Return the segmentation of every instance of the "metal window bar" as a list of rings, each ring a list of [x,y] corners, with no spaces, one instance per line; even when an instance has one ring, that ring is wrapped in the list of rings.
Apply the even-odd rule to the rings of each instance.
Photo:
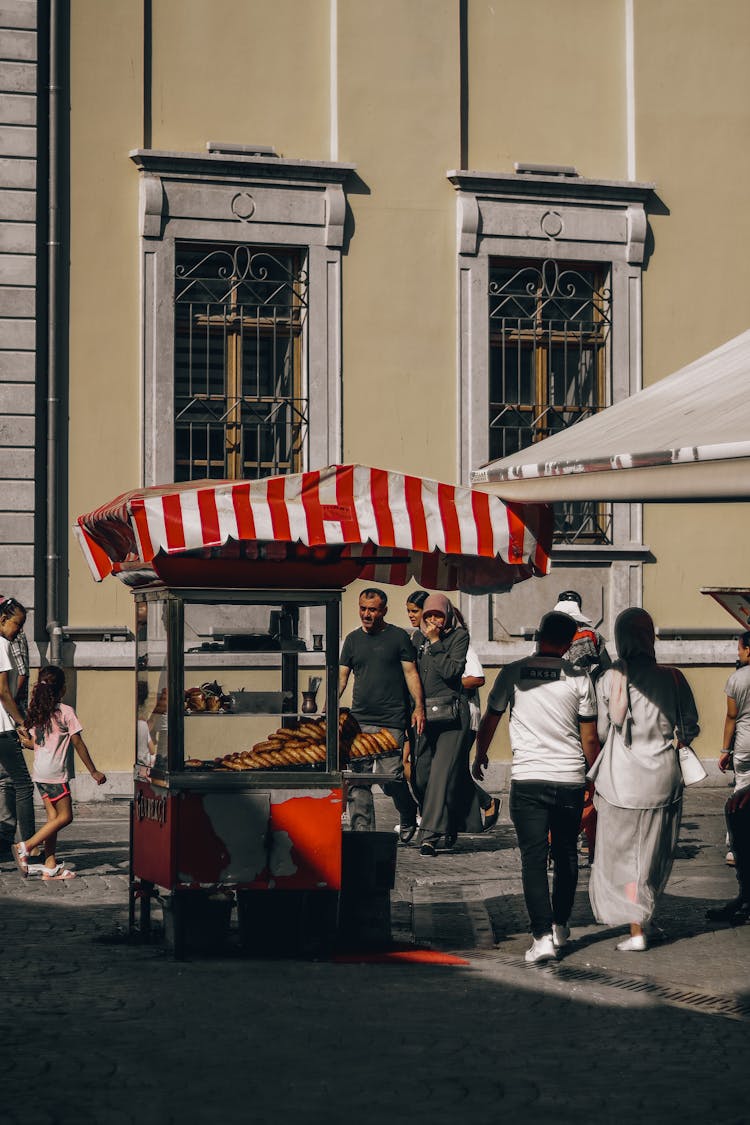
[[[508,456],[574,424],[606,407],[610,373],[611,295],[598,266],[560,264],[550,259],[536,262],[498,261],[491,264],[489,291],[490,397],[489,401],[489,459]],[[594,502],[555,504],[555,535],[557,542],[612,542],[612,506]]]
[[[215,477],[248,478],[302,470],[306,461],[309,426],[309,401],[304,383],[306,335],[307,279],[300,251],[278,253],[247,245],[214,245],[178,243],[175,282],[175,480]]]

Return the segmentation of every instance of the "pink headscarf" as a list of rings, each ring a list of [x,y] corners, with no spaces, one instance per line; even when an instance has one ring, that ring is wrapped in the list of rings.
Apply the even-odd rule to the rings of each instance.
[[[442,632],[443,636],[449,633],[456,627],[457,624],[453,607],[449,599],[442,594],[434,593],[427,597],[422,608],[422,620],[420,624],[421,631],[426,634],[425,616],[431,611],[439,612],[444,616],[445,622]]]

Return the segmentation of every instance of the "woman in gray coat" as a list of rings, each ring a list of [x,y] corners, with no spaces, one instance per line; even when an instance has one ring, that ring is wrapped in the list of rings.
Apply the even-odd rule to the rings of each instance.
[[[415,746],[416,761],[413,765],[412,781],[421,806],[421,824],[418,838],[423,856],[435,856],[438,840],[443,836],[450,847],[455,842],[457,827],[454,823],[455,793],[466,770],[466,747],[470,721],[468,703],[462,688],[462,680],[470,634],[457,622],[450,600],[441,594],[430,594],[424,602],[420,629],[422,636],[416,643],[418,655],[417,663],[425,698],[425,729]],[[435,708],[439,705],[442,717]]]
[[[620,951],[644,951],[660,931],[652,922],[656,903],[670,876],[681,820],[683,785],[676,745],[686,745],[700,733],[694,695],[680,670],[656,665],[654,621],[645,610],[636,608],[622,612],[615,623],[615,639],[619,660],[597,683],[599,702],[599,737],[604,747],[588,776],[594,780],[596,793],[594,801],[598,816],[597,843],[589,890],[593,912],[599,923],[630,925],[630,937],[616,945]]]

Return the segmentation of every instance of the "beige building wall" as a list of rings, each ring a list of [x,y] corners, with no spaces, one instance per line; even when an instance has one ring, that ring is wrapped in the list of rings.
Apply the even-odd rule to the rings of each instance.
[[[134,672],[126,670],[104,672],[92,669],[79,671],[75,678],[75,708],[83,728],[83,737],[98,769],[107,773],[131,769],[135,758],[135,693]],[[87,770],[77,761],[76,773],[79,780],[88,781]]]
[[[104,5],[95,0],[76,0],[71,6],[70,217],[69,426],[69,515],[72,519],[139,483],[141,456],[141,354],[139,314],[138,177],[127,158],[128,150],[142,143],[142,26],[138,7],[127,0],[114,0]],[[130,598],[113,583],[94,587],[80,551],[70,536],[69,620],[79,625],[131,622]]]
[[[275,4],[153,0],[150,101],[145,99],[142,6],[129,0],[75,0],[71,6],[70,417],[69,514],[77,515],[140,483],[142,422],[137,173],[127,154],[135,147],[202,152],[208,140],[269,145],[288,158],[354,162],[358,174],[347,184],[348,220],[342,265],[343,458],[455,481],[457,460],[456,194],[445,174],[465,161],[472,170],[511,172],[514,162],[573,164],[584,177],[628,179],[626,12],[625,0],[497,0],[492,4],[467,0],[465,119],[463,123],[459,0],[337,0],[336,111],[331,113],[330,4],[325,0],[279,0]],[[739,0],[723,0],[720,16],[697,0],[634,0],[635,176],[657,184],[643,289],[644,382],[651,383],[747,327],[749,220],[744,197],[750,162],[747,146],[749,8]],[[742,506],[682,505],[647,508],[644,540],[657,561],[644,567],[644,601],[661,626],[729,626],[731,620],[698,593],[700,585],[743,584],[747,520]],[[78,671],[78,702],[87,731],[107,727],[103,768],[127,769],[132,753],[132,694],[127,671],[90,669]],[[131,624],[133,599],[115,580],[94,586],[76,545],[71,542],[68,621],[80,625]],[[711,757],[718,747],[727,667],[686,669],[704,712],[700,750]],[[393,588],[390,620],[405,625],[405,590]],[[357,586],[345,599],[344,631],[357,626]],[[144,106],[151,106],[150,139],[144,135]],[[502,734],[495,750],[508,756]]]
[[[607,179],[627,178],[625,89],[624,0],[568,0],[564,5],[554,0],[503,0],[497,3],[468,3],[468,168],[486,171],[513,171],[514,162],[575,166],[582,176]]]
[[[234,0],[156,0],[153,4],[152,61],[152,148],[174,151],[204,152],[207,141],[270,146],[286,157],[314,160],[329,159],[329,0],[276,0],[272,3],[238,3]]]
[[[746,204],[746,185],[750,176],[750,152],[742,138],[747,136],[750,87],[747,46],[750,41],[750,6],[726,1],[713,9],[695,0],[664,0],[658,4],[635,0],[636,163],[638,179],[656,182],[659,202],[650,217],[654,245],[644,276],[644,382],[649,385],[748,328],[747,293],[750,286],[750,216]],[[665,626],[729,626],[732,620],[709,599],[698,594],[701,586],[742,585],[748,581],[744,559],[750,542],[746,505],[652,505],[645,511],[645,539],[658,563],[644,568],[645,603]]]
[[[444,173],[458,162],[460,156],[458,6],[453,0],[386,0],[375,5],[365,0],[349,0],[339,5],[339,159],[357,164],[358,183],[349,197],[354,231],[343,265],[343,334],[344,460],[385,466],[448,480],[455,479],[456,435],[455,199]]]

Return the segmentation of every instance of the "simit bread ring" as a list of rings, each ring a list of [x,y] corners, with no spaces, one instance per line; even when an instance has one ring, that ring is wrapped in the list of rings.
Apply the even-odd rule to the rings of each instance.
[[[376,731],[375,737],[384,752],[391,750],[398,750],[398,744],[396,740],[388,729],[383,728],[377,732]]]

